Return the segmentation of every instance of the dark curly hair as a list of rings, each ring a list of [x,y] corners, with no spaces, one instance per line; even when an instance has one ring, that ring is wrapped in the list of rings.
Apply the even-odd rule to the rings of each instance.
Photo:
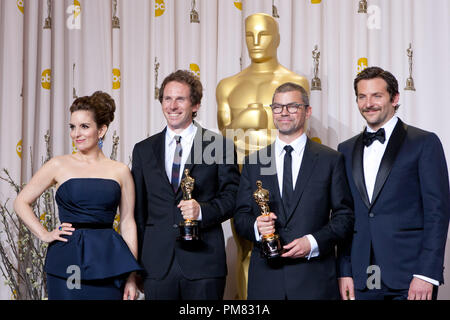
[[[185,70],[178,70],[168,75],[163,81],[159,93],[159,100],[161,104],[163,100],[165,86],[170,82],[174,81],[188,85],[190,89],[190,100],[193,106],[201,103],[203,87],[200,81],[192,72]],[[197,113],[193,112],[192,116],[195,117]]]
[[[377,78],[381,78],[386,82],[387,86],[387,90],[390,96],[391,102],[393,102],[396,95],[399,94],[398,87],[398,82],[394,75],[388,71],[382,69],[382,68],[375,66],[369,67],[360,72],[354,80],[354,90],[357,98],[358,97],[357,84],[362,80],[368,80]],[[394,108],[397,110],[400,105],[398,105]]]
[[[77,98],[72,104],[70,108],[70,112],[72,113],[80,110],[91,111],[93,115],[98,128],[102,127],[104,124],[108,127],[110,123],[114,120],[114,114],[116,107],[114,99],[107,93],[100,91],[96,91],[90,96],[85,96]]]

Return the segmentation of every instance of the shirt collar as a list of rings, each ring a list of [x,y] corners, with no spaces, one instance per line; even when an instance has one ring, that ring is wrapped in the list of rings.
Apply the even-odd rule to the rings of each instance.
[[[290,143],[289,145],[293,148],[293,152],[297,153],[299,156],[305,146],[307,141],[307,137],[305,133],[302,134],[302,135]],[[289,144],[284,142],[277,136],[275,142],[275,151],[277,156],[281,156],[285,150],[284,151],[284,147]]]
[[[188,127],[181,132],[180,133],[176,133],[168,127],[167,126],[166,135],[166,140],[167,140],[169,145],[170,145],[175,141],[174,137],[177,135],[181,136],[181,143],[192,140],[195,135],[197,128],[194,124],[193,121]]]
[[[386,141],[388,141],[398,121],[398,118],[395,114],[389,121],[384,124],[381,128],[384,128],[385,132]],[[367,132],[376,132],[368,126],[367,127]]]

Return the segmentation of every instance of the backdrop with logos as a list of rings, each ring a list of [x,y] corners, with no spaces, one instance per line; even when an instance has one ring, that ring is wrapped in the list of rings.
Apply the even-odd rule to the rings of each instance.
[[[69,107],[74,99],[101,90],[108,92],[115,98],[117,106],[114,122],[110,126],[103,150],[111,150],[113,132],[119,136],[118,160],[130,165],[132,150],[135,143],[163,129],[165,122],[157,96],[158,87],[165,76],[177,69],[188,69],[200,78],[204,86],[204,97],[196,120],[206,127],[217,131],[217,105],[215,95],[216,86],[221,79],[238,73],[250,63],[245,42],[244,19],[251,14],[261,12],[273,15],[279,24],[281,40],[277,56],[281,64],[311,81],[315,74],[315,55],[319,62],[317,75],[321,80],[321,90],[311,90],[312,117],[307,134],[332,147],[363,130],[364,122],[357,109],[352,79],[365,67],[376,65],[390,71],[400,80],[400,106],[398,116],[407,123],[436,133],[442,141],[448,162],[450,158],[450,110],[445,103],[450,100],[449,58],[450,54],[450,2],[446,0],[367,0],[154,0],[1,0],[0,5],[0,161],[0,169],[6,168],[15,181],[25,184],[40,166],[47,152],[44,136],[49,133],[49,143],[53,156],[76,152],[69,135]],[[224,223],[229,273],[225,298],[236,298],[236,249],[229,223]],[[0,202],[10,208],[16,192],[4,181],[0,179]],[[12,295],[9,287],[0,280],[0,299],[10,299]],[[450,288],[445,285],[440,290],[439,299],[450,299]],[[410,76],[414,81],[414,90],[406,87]],[[450,265],[450,254],[446,253],[446,266]]]

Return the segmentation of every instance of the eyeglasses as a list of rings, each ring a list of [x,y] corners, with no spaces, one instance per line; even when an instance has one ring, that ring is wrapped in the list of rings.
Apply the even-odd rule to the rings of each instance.
[[[271,105],[270,106],[274,114],[278,114],[282,113],[284,107],[286,107],[287,111],[292,114],[293,114],[297,113],[299,108],[303,106],[306,108],[309,105],[303,104],[294,103],[284,104],[286,105],[280,104],[275,103]]]

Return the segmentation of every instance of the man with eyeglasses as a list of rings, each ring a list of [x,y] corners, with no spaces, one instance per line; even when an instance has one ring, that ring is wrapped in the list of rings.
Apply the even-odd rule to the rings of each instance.
[[[242,171],[234,219],[237,233],[254,243],[249,269],[248,292],[248,299],[339,299],[339,294],[335,262],[335,247],[337,243],[350,238],[353,230],[353,204],[345,172],[343,156],[336,151],[310,140],[305,133],[305,123],[310,118],[312,110],[306,90],[297,84],[287,82],[275,89],[271,106],[274,124],[279,133],[273,144],[246,158]],[[260,254],[260,245],[262,236],[278,232],[283,245],[283,252],[280,258],[267,259]],[[262,181],[262,187],[269,191],[269,206],[272,212],[267,216],[263,216],[252,195],[256,188],[256,180]]]

